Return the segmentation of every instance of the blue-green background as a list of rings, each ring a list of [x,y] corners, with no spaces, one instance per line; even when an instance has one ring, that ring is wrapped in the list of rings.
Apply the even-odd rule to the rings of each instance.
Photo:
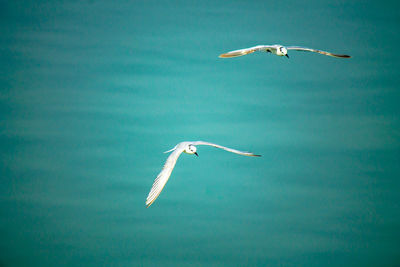
[[[2,1],[0,7],[1,34],[0,105],[0,266],[346,266],[398,266],[400,262],[400,123],[399,52],[400,4],[396,1],[205,1]],[[182,154],[164,191],[150,209],[145,209],[145,199],[167,156],[162,154],[180,141],[205,140],[234,148],[262,154],[261,158],[243,157],[210,147],[198,147],[200,158]],[[291,51],[289,59],[261,53],[233,59],[218,59],[220,53],[255,45],[275,44],[300,45],[351,55],[352,59],[338,59],[314,54]]]

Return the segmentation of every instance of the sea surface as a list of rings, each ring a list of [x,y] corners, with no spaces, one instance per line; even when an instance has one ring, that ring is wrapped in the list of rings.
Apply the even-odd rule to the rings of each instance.
[[[156,1],[1,1],[0,8],[0,266],[400,266],[400,55],[399,51],[400,5],[398,1]],[[237,149],[262,154],[261,158],[245,157],[207,146],[198,146],[199,157],[182,154],[164,190],[151,207],[146,208],[145,201],[152,184],[168,155],[163,153],[182,141],[204,140]],[[258,53],[231,59],[217,58],[222,53],[259,44],[299,45],[350,55],[352,59],[339,59],[312,53],[289,51],[290,59],[265,53]]]

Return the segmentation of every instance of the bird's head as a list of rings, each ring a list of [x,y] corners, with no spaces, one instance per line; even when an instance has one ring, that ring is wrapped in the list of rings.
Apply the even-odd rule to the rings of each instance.
[[[197,149],[194,145],[189,144],[185,149],[184,152],[188,154],[196,154],[194,155],[198,156],[197,151],[196,153]]]
[[[283,46],[279,46],[279,48],[277,50],[277,55],[281,56],[285,56],[289,58],[287,49]]]

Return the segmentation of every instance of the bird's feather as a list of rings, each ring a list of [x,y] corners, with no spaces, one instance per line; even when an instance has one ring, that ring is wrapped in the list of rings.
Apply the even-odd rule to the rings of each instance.
[[[191,143],[191,144],[196,146],[197,145],[206,145],[222,149],[233,153],[242,155],[247,156],[259,157],[262,155],[257,155],[250,152],[242,151],[237,150],[226,147],[216,144],[208,142],[202,141],[196,141]]]
[[[163,189],[169,178],[175,165],[177,160],[183,151],[185,149],[181,148],[178,148],[173,151],[169,156],[166,161],[162,170],[159,174],[155,180],[149,193],[146,200],[146,206],[149,207],[157,198]]]
[[[307,52],[313,52],[329,56],[343,58],[350,58],[350,56],[349,55],[335,54],[325,51],[309,48],[305,47],[295,46],[289,46],[285,48],[288,50],[304,51]]]
[[[260,50],[263,46],[255,46],[253,47],[242,49],[232,51],[219,55],[220,58],[226,58],[237,57],[245,55],[256,52],[256,51]]]

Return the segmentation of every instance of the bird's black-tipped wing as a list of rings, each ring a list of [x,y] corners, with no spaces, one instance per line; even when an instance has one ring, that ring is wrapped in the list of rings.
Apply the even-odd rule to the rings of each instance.
[[[309,48],[305,47],[295,46],[287,46],[286,49],[289,50],[303,51],[308,52],[313,52],[329,56],[340,58],[349,58],[352,56],[341,54],[335,54],[325,51]]]

